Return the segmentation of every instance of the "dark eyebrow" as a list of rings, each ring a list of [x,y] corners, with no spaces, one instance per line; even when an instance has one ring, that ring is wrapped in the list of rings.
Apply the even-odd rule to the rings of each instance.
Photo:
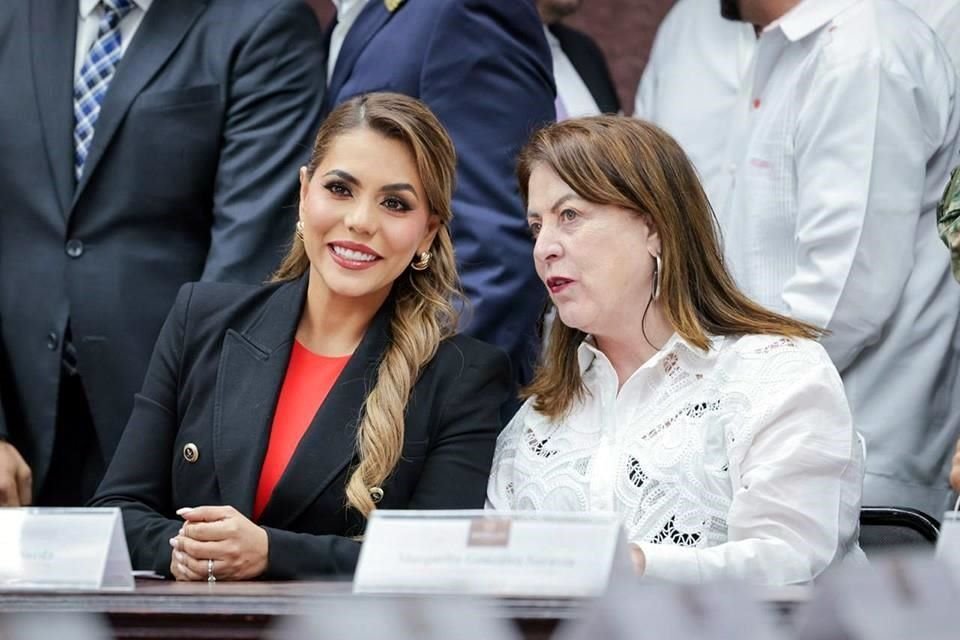
[[[384,185],[380,191],[383,192],[404,191],[408,191],[417,197],[417,193],[415,189],[411,184],[407,183],[394,183],[392,184]]]
[[[564,195],[557,199],[549,209],[549,211],[554,211],[556,210],[565,203],[570,200],[578,197],[576,194],[571,192]],[[529,218],[534,217],[541,218],[540,214],[532,211],[528,211],[527,216]]]
[[[347,182],[356,186],[360,186],[359,180],[347,172],[340,170],[335,170],[328,171],[324,176],[324,177],[332,175],[338,177]]]

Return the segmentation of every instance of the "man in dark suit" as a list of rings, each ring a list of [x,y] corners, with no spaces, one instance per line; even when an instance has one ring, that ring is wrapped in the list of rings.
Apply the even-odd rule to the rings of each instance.
[[[298,166],[306,159],[323,98],[322,43],[315,17],[301,0],[6,0],[0,4],[0,132],[0,398],[0,438],[0,491],[23,475],[14,454],[22,455],[32,471],[34,503],[61,505],[81,504],[93,493],[128,418],[157,334],[180,285],[194,279],[260,282],[277,264],[293,229]],[[26,502],[26,495],[7,491],[0,499],[6,505]]]
[[[536,323],[545,303],[545,290],[534,270],[531,241],[514,174],[517,152],[535,128],[553,119],[554,90],[551,77],[549,52],[532,0],[333,0],[339,11],[331,33],[327,61],[328,83],[325,112],[354,95],[385,89],[424,100],[448,130],[458,153],[457,189],[454,196],[452,229],[462,283],[473,308],[464,331],[509,352],[517,380],[528,381],[537,350]]]
[[[547,37],[551,47],[554,74],[557,87],[557,111],[558,119],[617,112],[621,110],[619,98],[603,53],[593,39],[585,33],[565,25],[560,21],[579,11],[583,0],[538,0],[537,6],[542,19],[548,30]]]

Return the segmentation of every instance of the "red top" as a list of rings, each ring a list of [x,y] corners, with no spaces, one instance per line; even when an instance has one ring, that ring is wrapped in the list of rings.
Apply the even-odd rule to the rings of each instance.
[[[261,472],[254,505],[254,519],[259,520],[263,510],[307,429],[351,356],[331,357],[316,355],[295,340],[271,427],[267,450]]]

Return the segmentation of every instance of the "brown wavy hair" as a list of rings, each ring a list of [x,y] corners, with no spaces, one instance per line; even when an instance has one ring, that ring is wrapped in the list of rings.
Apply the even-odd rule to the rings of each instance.
[[[776,313],[757,304],[739,290],[725,267],[717,222],[695,170],[678,143],[656,125],[632,118],[608,115],[568,120],[538,130],[521,152],[517,171],[523,203],[527,203],[530,174],[538,164],[551,168],[580,198],[597,204],[619,206],[646,217],[660,235],[662,268],[660,291],[657,301],[671,327],[688,343],[704,350],[709,349],[709,335],[771,334],[816,340],[823,330]],[[564,416],[585,394],[576,352],[586,334],[563,324],[558,316],[549,335],[546,351],[531,383],[521,391],[524,398],[534,398],[534,409],[554,419]]]
[[[346,488],[347,504],[366,517],[376,508],[370,489],[382,485],[396,467],[403,447],[406,404],[422,369],[434,356],[441,341],[455,334],[463,297],[457,273],[450,227],[456,163],[454,146],[448,134],[433,113],[419,100],[395,93],[372,93],[353,98],[334,109],[318,132],[307,168],[308,179],[312,176],[337,137],[359,128],[367,128],[387,138],[403,142],[414,157],[425,193],[429,211],[440,218],[439,230],[429,249],[433,256],[426,271],[407,269],[393,284],[394,311],[390,324],[391,341],[378,367],[376,382],[366,397],[359,421],[357,443],[358,462],[350,474]],[[291,248],[273,277],[274,282],[298,279],[308,270],[310,263],[302,240],[294,232]]]

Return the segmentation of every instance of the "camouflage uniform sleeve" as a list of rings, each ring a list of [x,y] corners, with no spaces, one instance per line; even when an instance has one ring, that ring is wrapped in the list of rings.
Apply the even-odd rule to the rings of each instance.
[[[952,268],[955,278],[960,282],[960,167],[956,167],[953,172],[937,209],[937,225],[940,236],[951,252]]]

